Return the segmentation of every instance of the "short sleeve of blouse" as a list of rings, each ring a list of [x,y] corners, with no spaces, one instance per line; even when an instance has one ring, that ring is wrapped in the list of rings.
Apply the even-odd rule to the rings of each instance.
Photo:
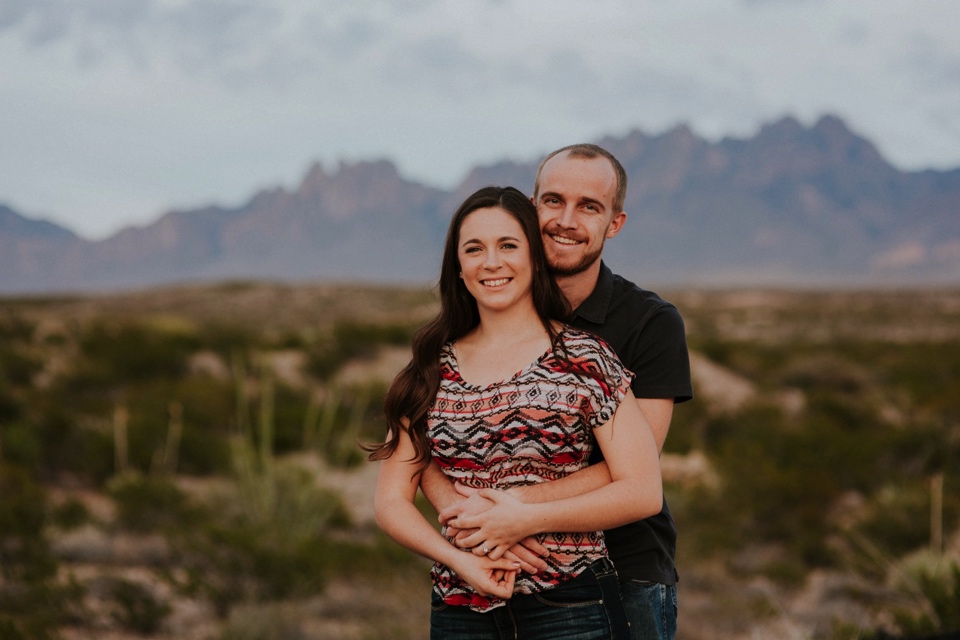
[[[590,429],[594,429],[604,424],[612,418],[631,385],[633,374],[625,368],[610,346],[601,339],[585,332],[568,330],[565,335],[564,346],[567,352],[567,358],[581,378],[583,393],[581,408],[585,422]]]

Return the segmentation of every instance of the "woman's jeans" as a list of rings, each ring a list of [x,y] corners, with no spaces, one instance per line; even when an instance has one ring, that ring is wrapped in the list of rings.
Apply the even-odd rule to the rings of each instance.
[[[676,586],[633,580],[628,580],[621,583],[624,604],[631,626],[631,640],[674,640],[677,628],[677,597]]]
[[[487,612],[476,612],[465,606],[452,606],[445,604],[434,592],[431,605],[431,640],[629,640],[629,631],[616,572],[608,559],[597,561],[575,578],[555,588],[532,594],[516,594],[503,605]]]

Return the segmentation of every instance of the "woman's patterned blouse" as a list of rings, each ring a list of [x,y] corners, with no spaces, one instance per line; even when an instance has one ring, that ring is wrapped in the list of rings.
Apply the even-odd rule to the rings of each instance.
[[[545,482],[565,476],[585,467],[595,442],[592,430],[610,420],[631,384],[632,374],[624,368],[610,347],[594,335],[566,327],[558,337],[564,349],[553,348],[509,379],[483,387],[468,384],[460,375],[453,344],[444,345],[441,355],[441,382],[437,397],[428,415],[428,438],[433,459],[449,478],[471,487],[502,489]],[[544,591],[574,577],[594,561],[606,556],[603,534],[599,531],[587,533],[543,533],[535,538],[549,550],[548,569],[532,575],[521,571],[516,578],[515,594]],[[468,606],[480,612],[503,604],[503,600],[481,596],[447,567],[437,562],[431,572],[435,591],[450,605]]]

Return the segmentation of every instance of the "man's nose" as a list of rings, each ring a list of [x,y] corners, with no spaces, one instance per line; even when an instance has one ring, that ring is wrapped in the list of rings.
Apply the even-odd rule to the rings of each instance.
[[[572,204],[564,207],[560,215],[557,219],[557,224],[562,227],[570,229],[576,227],[575,208]]]

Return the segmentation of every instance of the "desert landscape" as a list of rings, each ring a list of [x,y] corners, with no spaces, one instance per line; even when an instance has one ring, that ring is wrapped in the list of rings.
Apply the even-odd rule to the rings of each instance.
[[[372,489],[377,473],[357,445],[383,437],[378,404],[391,377],[407,361],[410,335],[437,307],[428,288],[237,281],[211,285],[175,286],[101,295],[31,296],[0,298],[0,639],[304,640],[427,637],[428,564],[382,536],[372,519]],[[666,494],[679,529],[680,638],[692,640],[779,638],[828,640],[927,637],[960,629],[960,289],[905,290],[663,290],[686,320],[696,398],[678,406],[662,460]]]

